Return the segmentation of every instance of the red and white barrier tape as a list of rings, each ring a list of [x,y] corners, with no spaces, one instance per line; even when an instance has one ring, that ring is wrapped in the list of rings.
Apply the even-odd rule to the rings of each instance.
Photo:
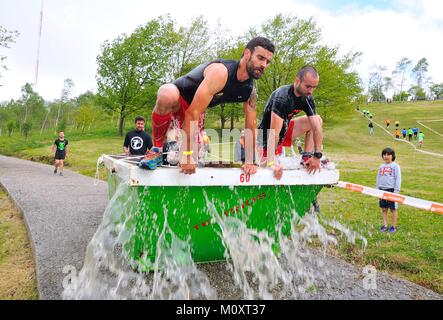
[[[339,181],[336,186],[352,191],[361,193],[382,199],[383,199],[414,207],[421,209],[428,210],[436,213],[443,214],[443,204],[429,201],[408,196],[404,196],[399,194],[389,192],[376,189],[347,182]]]

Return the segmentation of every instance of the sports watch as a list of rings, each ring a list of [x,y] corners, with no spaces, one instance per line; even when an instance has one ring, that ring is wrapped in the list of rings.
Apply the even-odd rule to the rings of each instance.
[[[314,157],[320,159],[321,159],[323,155],[322,152],[317,152],[317,151],[313,153]]]

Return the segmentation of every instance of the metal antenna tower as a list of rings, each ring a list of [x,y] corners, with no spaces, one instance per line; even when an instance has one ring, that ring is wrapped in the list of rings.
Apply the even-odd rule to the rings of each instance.
[[[42,0],[41,3],[40,17],[39,28],[38,38],[37,55],[36,66],[35,75],[34,88],[36,89],[38,81],[39,62],[40,51],[40,47],[42,28],[43,12],[43,8],[44,0]]]

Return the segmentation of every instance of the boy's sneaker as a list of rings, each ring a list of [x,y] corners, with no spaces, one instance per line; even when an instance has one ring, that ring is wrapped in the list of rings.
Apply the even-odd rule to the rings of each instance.
[[[61,172],[58,174],[61,176],[63,176],[63,173]]]
[[[156,168],[162,164],[163,160],[163,156],[159,148],[155,147],[153,148],[147,152],[143,159],[140,161],[139,166],[141,168],[152,170],[156,169]]]
[[[318,199],[315,199],[312,204],[313,206],[314,212],[318,214],[319,212],[320,214],[320,206],[317,200]]]
[[[396,232],[397,230],[397,228],[393,226],[392,225],[389,229],[389,233],[391,233],[391,234]]]
[[[57,169],[58,168],[54,169],[54,174],[57,174]]]
[[[386,232],[388,230],[387,226],[385,226],[383,225],[380,229],[381,232]]]

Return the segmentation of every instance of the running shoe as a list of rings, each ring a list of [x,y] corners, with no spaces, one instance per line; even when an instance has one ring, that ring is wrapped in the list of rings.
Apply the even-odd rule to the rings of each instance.
[[[387,226],[385,226],[383,225],[380,229],[381,232],[386,232],[388,230]]]
[[[147,152],[143,159],[139,162],[139,167],[144,169],[155,170],[159,165],[160,167],[163,161],[163,157],[162,153],[159,148],[155,147],[153,148]]]
[[[392,225],[389,229],[389,233],[391,233],[391,234],[396,232],[397,230],[397,228],[393,226]]]

